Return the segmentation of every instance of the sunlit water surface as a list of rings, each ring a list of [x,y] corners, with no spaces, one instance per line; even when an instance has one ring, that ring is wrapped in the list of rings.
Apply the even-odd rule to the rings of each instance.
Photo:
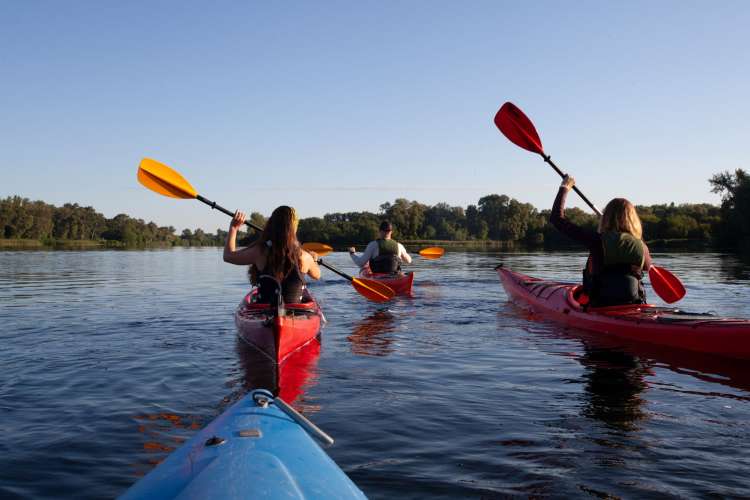
[[[337,439],[328,452],[370,498],[608,497],[664,497],[750,496],[750,374],[745,363],[616,342],[534,319],[508,302],[493,267],[500,262],[515,270],[544,278],[578,280],[585,256],[580,253],[450,253],[438,261],[416,260],[415,297],[383,306],[366,302],[348,283],[330,272],[311,286],[328,318],[319,349],[312,347],[298,372],[280,387],[304,413]],[[219,248],[154,251],[0,252],[0,429],[0,498],[103,498],[116,496],[254,385],[264,385],[266,368],[238,345],[232,313],[248,286],[244,269],[222,263]],[[681,277],[689,289],[681,308],[733,316],[750,316],[750,266],[721,254],[655,255],[655,261]],[[351,273],[354,269],[346,254],[333,254],[329,261]]]

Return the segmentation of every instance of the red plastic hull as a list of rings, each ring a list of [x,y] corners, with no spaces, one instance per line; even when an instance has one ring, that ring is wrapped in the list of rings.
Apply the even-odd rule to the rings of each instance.
[[[413,271],[399,276],[395,276],[391,274],[377,273],[371,273],[367,267],[360,272],[360,276],[364,278],[377,280],[392,288],[397,295],[408,296],[412,296],[414,276]]]
[[[323,320],[323,316],[317,302],[305,291],[310,301],[300,304],[285,304],[287,314],[282,317],[277,316],[275,309],[271,309],[265,304],[252,303],[253,292],[247,295],[235,312],[235,320],[240,338],[280,364],[290,355],[309,343],[316,338],[320,331]]]
[[[739,359],[750,359],[750,319],[725,318],[696,314],[678,313],[675,309],[659,307],[649,304],[606,307],[584,310],[572,296],[578,285],[551,282],[530,277],[499,266],[496,270],[510,300],[541,315],[546,318],[565,325],[594,331],[640,342],[644,342]]]

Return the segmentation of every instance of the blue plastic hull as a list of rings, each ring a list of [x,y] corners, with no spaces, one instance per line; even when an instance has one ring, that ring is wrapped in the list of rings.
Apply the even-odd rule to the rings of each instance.
[[[311,437],[295,422],[274,404],[263,407],[256,403],[254,396],[272,396],[265,390],[256,390],[247,395],[214,420],[123,494],[120,499],[229,499],[252,498],[283,499],[361,499],[367,498]]]

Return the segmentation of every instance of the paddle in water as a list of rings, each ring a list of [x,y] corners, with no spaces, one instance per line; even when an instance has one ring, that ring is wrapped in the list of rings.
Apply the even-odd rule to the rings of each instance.
[[[509,102],[505,102],[494,117],[494,122],[497,127],[511,142],[524,149],[538,154],[562,177],[567,176],[552,161],[549,155],[545,154],[538,134],[531,120],[516,106]],[[666,269],[652,265],[649,270],[649,277],[652,287],[658,296],[667,303],[673,303],[684,297],[686,291],[680,280]],[[598,216],[602,215],[600,210],[579,190],[577,186],[573,186],[573,189],[581,198]]]
[[[196,199],[221,212],[233,218],[234,213],[219,205],[215,202],[202,197],[183,176],[171,168],[153,159],[145,158],[140,163],[137,175],[138,181],[147,188],[159,194],[173,198],[186,199]],[[368,299],[377,302],[385,302],[396,296],[392,289],[375,280],[360,278],[353,278],[333,268],[320,260],[319,264],[348,279],[359,293]],[[263,228],[249,221],[245,221],[245,224],[261,233]]]

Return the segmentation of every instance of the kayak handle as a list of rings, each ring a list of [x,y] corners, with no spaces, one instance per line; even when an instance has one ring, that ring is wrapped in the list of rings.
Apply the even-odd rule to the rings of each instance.
[[[263,407],[267,407],[270,402],[275,403],[277,407],[304,429],[307,433],[321,442],[326,448],[334,443],[334,439],[284,401],[279,397],[273,397],[269,391],[262,390],[256,390],[253,395],[253,399],[258,406]]]
[[[279,397],[275,397],[273,401],[279,408],[302,427],[308,434],[317,439],[326,447],[331,446],[334,442],[333,438],[293,408]]]

